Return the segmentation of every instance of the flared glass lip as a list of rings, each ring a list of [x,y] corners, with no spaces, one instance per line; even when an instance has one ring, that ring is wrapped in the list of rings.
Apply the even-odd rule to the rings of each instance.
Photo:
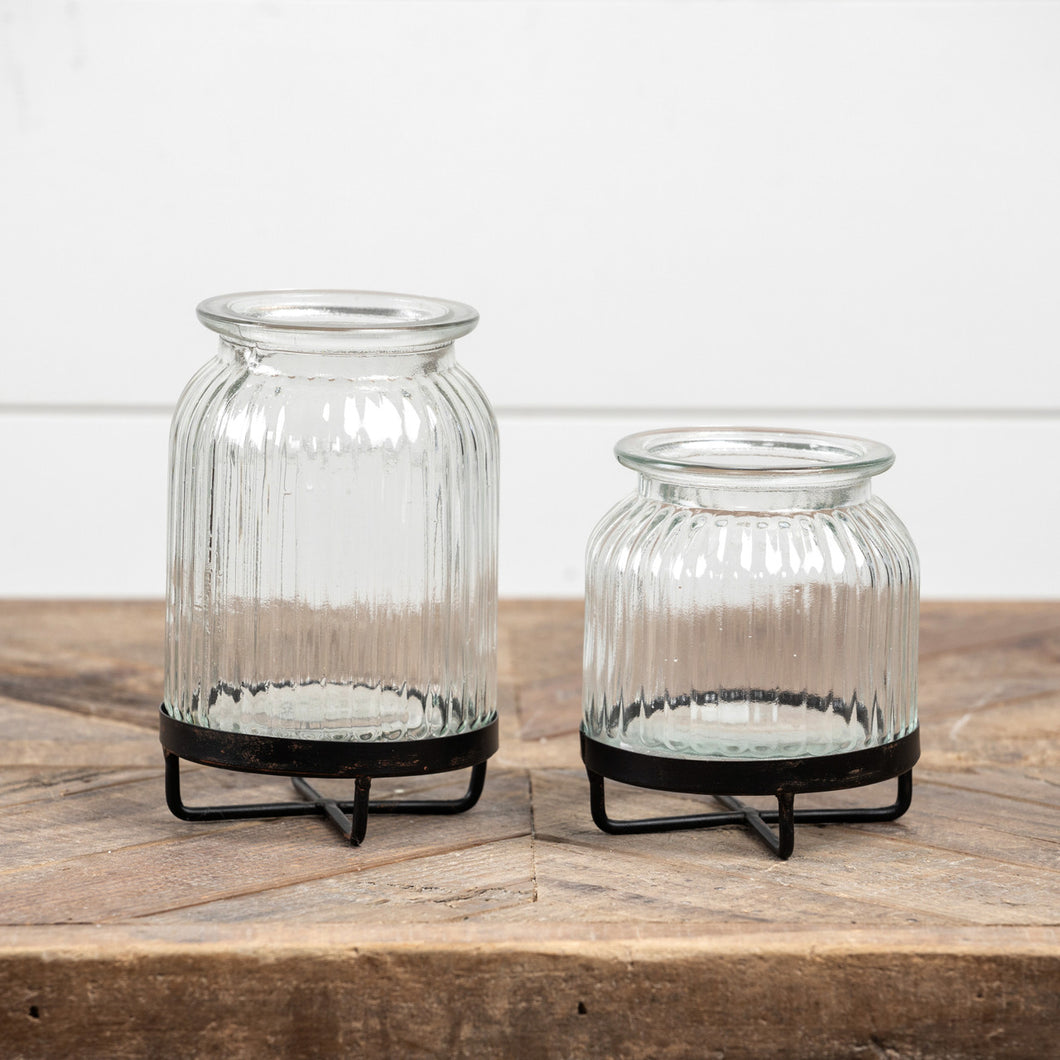
[[[475,328],[479,318],[476,310],[468,305],[450,300],[397,293],[353,290],[304,289],[230,293],[209,298],[199,304],[196,311],[201,323],[232,341],[261,348],[321,352],[379,352],[422,351],[446,346]]]
[[[882,473],[894,463],[895,455],[887,445],[859,437],[788,428],[748,427],[689,427],[641,431],[623,438],[614,446],[617,459],[624,465],[651,477],[694,479],[705,484],[712,480],[733,487],[780,487],[804,480],[864,478]]]

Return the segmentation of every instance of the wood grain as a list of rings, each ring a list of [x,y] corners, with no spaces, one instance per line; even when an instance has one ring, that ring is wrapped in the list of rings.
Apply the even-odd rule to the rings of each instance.
[[[189,824],[165,810],[156,714],[161,682],[161,606],[153,602],[0,602],[0,1035],[12,1057],[269,1056],[758,1057],[1046,1057],[1055,1055],[1060,1012],[1060,604],[925,604],[920,677],[923,754],[910,813],[893,824],[799,828],[793,860],[779,863],[739,828],[625,837],[606,836],[589,819],[587,782],[579,760],[581,608],[578,602],[504,601],[499,634],[502,749],[491,763],[484,798],[472,812],[454,818],[372,817],[365,846],[352,851],[318,818]],[[183,786],[191,803],[290,797],[286,781],[187,766]],[[612,785],[608,797],[620,814],[691,812],[707,800]],[[379,793],[456,790],[461,776],[379,782]],[[804,798],[799,805],[884,802],[894,786]],[[332,796],[346,791],[337,780],[320,784]]]

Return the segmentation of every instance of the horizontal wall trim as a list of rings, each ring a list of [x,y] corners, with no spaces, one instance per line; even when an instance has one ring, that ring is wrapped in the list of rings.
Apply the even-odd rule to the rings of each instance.
[[[0,415],[61,416],[156,416],[160,415],[171,416],[174,408],[174,404],[110,404],[88,403],[60,403],[56,404],[36,403],[0,403]]]
[[[1060,408],[1003,409],[978,407],[958,408],[882,408],[779,406],[721,406],[657,407],[623,406],[590,407],[586,406],[527,406],[493,405],[497,415],[524,419],[566,417],[582,419],[601,419],[633,416],[646,419],[703,418],[763,416],[834,417],[876,419],[931,420],[1060,421]],[[169,404],[25,403],[0,403],[0,415],[143,416],[172,415],[174,405]]]
[[[499,416],[528,418],[576,417],[580,419],[598,419],[633,416],[647,419],[663,417],[670,421],[677,417],[738,417],[742,419],[751,416],[775,417],[779,416],[864,418],[871,419],[905,419],[923,421],[942,419],[1027,420],[1060,421],[1060,408],[1021,409],[971,408],[879,408],[780,406],[722,406],[668,407],[539,407],[499,405],[494,408]]]

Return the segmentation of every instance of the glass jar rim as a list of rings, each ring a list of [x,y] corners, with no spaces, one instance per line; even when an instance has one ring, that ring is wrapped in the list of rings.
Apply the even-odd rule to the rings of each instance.
[[[615,446],[615,457],[625,466],[651,477],[692,476],[698,481],[717,480],[733,487],[776,486],[806,479],[865,478],[882,473],[894,464],[895,454],[888,446],[865,438],[792,428],[742,427],[687,427],[640,431],[620,439]]]
[[[236,343],[269,349],[321,352],[379,352],[422,351],[446,346],[475,328],[479,318],[477,311],[469,305],[445,299],[389,292],[336,289],[295,289],[239,292],[215,296],[200,302],[196,312],[201,323]]]

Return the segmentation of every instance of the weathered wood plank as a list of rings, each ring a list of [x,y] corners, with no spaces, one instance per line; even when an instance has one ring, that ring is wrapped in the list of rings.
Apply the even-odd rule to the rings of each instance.
[[[161,776],[159,768],[109,768],[87,767],[8,766],[0,770],[0,808],[45,800],[62,799],[92,789],[115,786]]]
[[[0,601],[0,696],[19,701],[57,707],[79,713],[115,719],[154,729],[162,679],[162,637],[164,610],[160,602],[32,601]]]
[[[418,877],[414,864],[420,858],[530,834],[530,818],[525,775],[503,773],[492,778],[490,803],[460,816],[430,818],[382,815],[369,819],[369,843],[352,850],[325,821],[317,817],[187,824],[168,816],[157,783],[131,783],[111,789],[92,789],[69,799],[20,805],[0,815],[5,870],[0,874],[0,924],[95,922],[143,916],[361,871],[381,864],[403,863],[412,881]],[[255,801],[276,797],[261,780],[222,773],[230,781],[226,796]],[[189,775],[188,800],[218,795],[211,770],[202,769]]]
[[[546,1057],[717,1057],[752,1060],[765,1056],[836,1058],[856,1056],[1047,1058],[1055,1046],[1058,976],[1054,957],[973,952],[900,954],[890,950],[786,951],[714,947],[699,942],[510,947],[305,946],[286,952],[208,947],[174,952],[131,952],[119,963],[95,952],[19,956],[0,965],[0,1003],[7,1047],[17,1056],[259,1056]]]
[[[5,670],[21,651],[30,650],[35,657],[46,657],[49,650],[56,653],[80,653],[111,658],[120,665],[131,663],[161,669],[165,607],[160,600],[132,601],[106,600],[0,600],[0,654]]]
[[[117,944],[125,954],[156,954],[192,950],[203,952],[253,950],[276,953],[333,947],[337,953],[364,945],[420,946],[488,949],[552,947],[586,951],[595,941],[629,945],[631,954],[646,944],[676,943],[699,948],[705,956],[717,952],[773,953],[892,952],[906,955],[970,953],[986,955],[1024,954],[1038,958],[1055,955],[1060,942],[1060,926],[994,925],[819,925],[803,921],[785,926],[757,921],[716,921],[706,930],[702,921],[624,922],[528,919],[506,921],[501,934],[490,919],[477,917],[456,921],[365,922],[351,917],[329,922],[233,922],[187,921],[162,915],[109,924],[17,925],[5,927],[0,943],[0,952],[10,956],[51,952],[71,958],[108,952]]]
[[[581,777],[551,772],[535,778],[534,805],[539,902],[577,911],[587,919],[649,919],[679,916],[689,919],[767,918],[781,927],[808,917],[819,925],[866,923],[864,918],[938,924],[1054,924],[1060,922],[1060,821],[1044,821],[1034,842],[1006,833],[1001,826],[982,833],[962,818],[961,792],[928,786],[918,790],[914,810],[898,822],[856,826],[797,826],[795,858],[778,863],[743,827],[634,836],[606,836],[596,830],[586,814],[587,786]],[[698,812],[711,808],[709,801],[626,789],[609,809],[630,817]]]
[[[1007,642],[1033,634],[1060,629],[1060,608],[1055,601],[993,601],[987,602],[965,601],[956,602],[922,601],[920,609],[920,655],[924,657],[948,651],[973,652],[984,646]]]
[[[1054,775],[1047,777],[1027,775],[1017,767],[1002,769],[979,764],[962,770],[935,771],[929,768],[917,768],[917,783],[921,782],[950,787],[962,791],[987,792],[997,797],[1026,804],[1028,813],[1039,813],[1051,821],[1056,817],[1052,810],[1060,809],[1060,779]]]
[[[156,731],[102,717],[90,717],[68,710],[0,698],[0,766],[39,765],[49,767],[64,765],[90,767],[121,766],[159,767],[162,762],[162,751]]]
[[[977,710],[994,703],[1018,701],[1032,696],[1055,695],[1060,688],[1056,659],[1060,652],[1060,631],[1049,631],[1011,640],[1003,645],[989,645],[960,652],[952,650],[925,658],[920,669],[921,689],[918,699],[923,710],[938,715]]]
[[[466,846],[414,859],[380,864],[369,862],[357,870],[330,875],[323,879],[276,887],[250,894],[216,900],[142,918],[146,923],[255,923],[340,923],[346,921],[377,924],[424,924],[490,916],[498,912],[525,913],[536,897],[529,835]]]

